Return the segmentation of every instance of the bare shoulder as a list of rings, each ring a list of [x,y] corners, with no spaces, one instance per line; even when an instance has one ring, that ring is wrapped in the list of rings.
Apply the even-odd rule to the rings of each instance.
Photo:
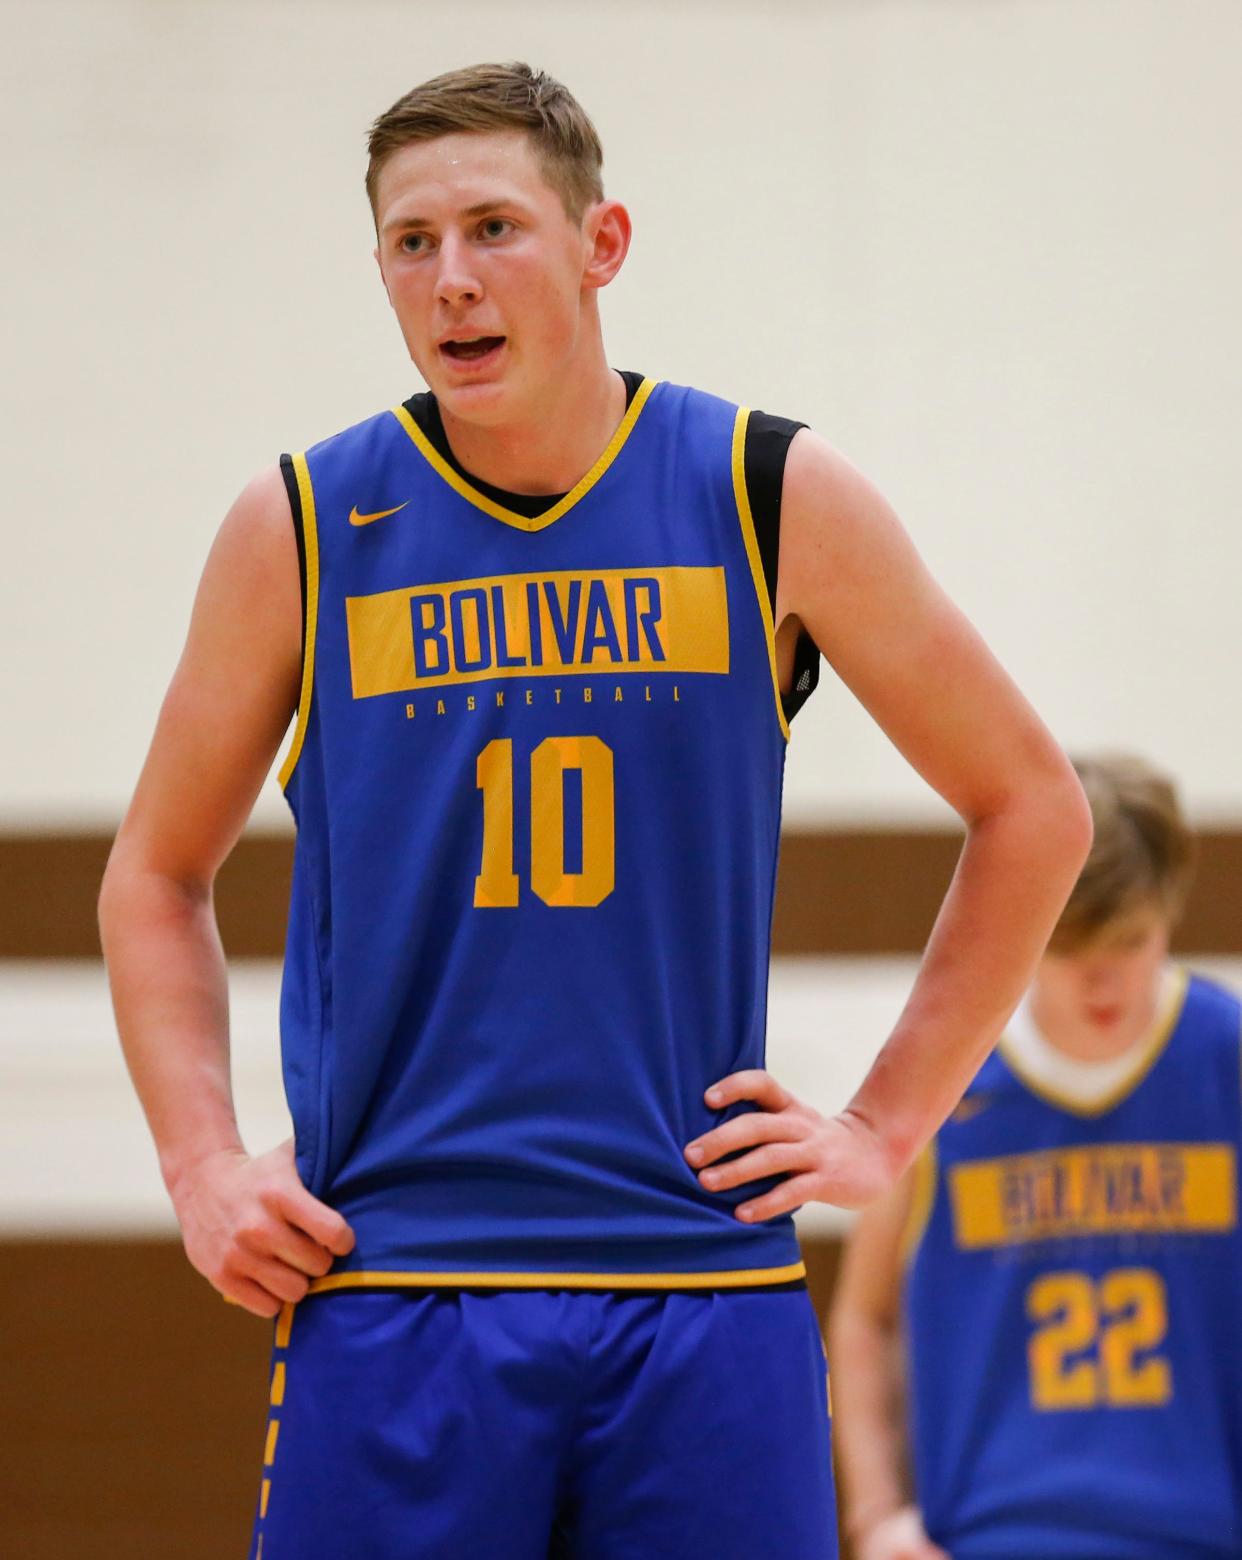
[[[1038,774],[1061,787],[1073,780],[1061,751],[964,613],[934,579],[895,512],[876,486],[828,442],[804,429],[790,446],[783,496],[777,618],[796,617],[810,633],[834,669],[921,776],[965,819],[989,814],[1023,777]]]
[[[223,519],[204,570],[204,578],[212,568],[224,563],[242,567],[246,577],[260,576],[273,585],[287,584],[291,565],[295,586],[297,582],[297,550],[289,499],[280,467],[274,463],[256,474],[243,488]]]
[[[927,640],[961,634],[965,626],[934,581],[895,512],[878,488],[838,450],[811,430],[802,429],[790,445],[783,488],[778,600],[779,615],[796,614],[846,681],[874,670],[886,676],[890,666],[872,666],[877,651],[885,646],[909,648],[911,639]]]
[[[845,455],[812,430],[802,428],[792,441],[788,454],[782,494],[781,585],[792,612],[813,613],[819,599],[852,598],[857,606],[859,587],[876,592],[899,568],[904,592],[917,585],[933,586],[911,541],[893,509],[879,489]]]
[[[301,590],[292,515],[280,468],[273,464],[248,482],[221,522],[202,570],[184,646],[163,702],[147,758],[113,853],[137,858],[148,868],[190,882],[209,882],[242,830],[296,706],[301,680]]]
[[[821,435],[809,428],[802,427],[791,442],[786,463],[783,499],[803,511],[813,510],[827,515],[837,506],[858,501],[872,495],[878,498],[878,491],[846,456]]]
[[[285,661],[300,654],[301,593],[296,540],[290,504],[279,465],[265,468],[247,483],[222,520],[204,566],[190,624],[187,652],[216,645],[222,653],[243,650],[247,644],[266,647],[270,656]]]

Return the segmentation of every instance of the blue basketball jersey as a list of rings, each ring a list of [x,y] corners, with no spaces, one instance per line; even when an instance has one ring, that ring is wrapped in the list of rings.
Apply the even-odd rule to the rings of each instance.
[[[1050,1096],[1023,1076],[1004,1044],[990,1057],[922,1163],[904,1300],[911,1364],[910,1405],[916,1488],[929,1534],[958,1560],[1023,1560],[1059,1556],[1083,1560],[1222,1560],[1242,1554],[1242,1254],[1237,1212],[1242,1106],[1238,1000],[1200,977],[1181,977],[1146,1055],[1123,1090],[1090,1111]]]
[[[672,1288],[794,1283],[804,1274],[790,1217],[747,1227],[732,1212],[755,1188],[709,1195],[683,1158],[684,1145],[725,1117],[704,1105],[704,1088],[733,1069],[763,1066],[769,944],[787,730],[777,684],[771,612],[744,482],[745,411],[693,390],[645,380],[602,458],[568,495],[534,520],[506,509],[452,470],[403,407],[370,419],[289,461],[306,575],[305,659],[297,726],[280,778],[298,827],[281,1010],[283,1066],[302,1179],[353,1224],[357,1249],[313,1289],[389,1284]]]

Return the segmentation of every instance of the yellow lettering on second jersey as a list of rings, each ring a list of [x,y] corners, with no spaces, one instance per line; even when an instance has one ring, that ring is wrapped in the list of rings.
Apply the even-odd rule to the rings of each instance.
[[[1234,1146],[1223,1143],[1131,1143],[1057,1149],[951,1165],[948,1176],[955,1241],[961,1250],[983,1249],[1071,1235],[1123,1233],[1222,1233],[1237,1227],[1237,1158]]]

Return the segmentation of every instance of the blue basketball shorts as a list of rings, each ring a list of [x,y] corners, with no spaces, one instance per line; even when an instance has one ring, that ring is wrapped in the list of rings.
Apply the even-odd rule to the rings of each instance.
[[[809,1295],[798,1290],[643,1294],[554,1291],[335,1292],[288,1307],[278,1322],[260,1497],[251,1560],[681,1560],[703,1553],[717,1560],[831,1560],[837,1553],[825,1357]]]

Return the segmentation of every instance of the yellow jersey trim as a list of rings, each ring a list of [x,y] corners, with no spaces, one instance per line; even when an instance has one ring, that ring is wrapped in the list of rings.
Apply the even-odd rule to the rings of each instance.
[[[746,431],[750,413],[748,408],[739,408],[735,421],[732,444],[732,473],[734,493],[744,542],[759,605],[766,640],[777,715],[784,738],[788,742],[791,733],[784,712],[777,667],[774,623],[746,485],[744,460]]]
[[[306,574],[306,626],[302,673],[296,725],[289,751],[280,769],[278,779],[282,790],[286,787],[300,755],[305,737],[312,701],[319,587],[319,562],[314,494],[305,453],[292,456],[301,505]]]
[[[917,1255],[934,1209],[938,1176],[938,1159],[935,1137],[928,1142],[916,1160],[912,1170],[913,1182],[910,1205],[902,1228],[899,1245],[899,1260],[903,1269],[908,1269]]]
[[[1135,1090],[1148,1074],[1165,1049],[1176,1027],[1184,1006],[1189,978],[1186,970],[1178,967],[1147,1041],[1139,1052],[1130,1071],[1113,1089],[1096,1101],[1085,1103],[1074,1099],[1032,1077],[1023,1067],[1006,1036],[1002,1036],[997,1046],[1010,1069],[1030,1092],[1058,1108],[1083,1118],[1099,1117],[1116,1107]]]
[[[532,532],[541,530],[554,523],[583,498],[605,474],[624,446],[657,382],[645,378],[638,388],[625,414],[605,449],[592,467],[569,492],[547,511],[535,518],[522,515],[495,502],[477,489],[451,466],[432,445],[404,406],[393,407],[393,413],[421,454],[443,480],[471,504],[493,518],[521,530]]]
[[[600,1290],[627,1289],[680,1289],[733,1287],[790,1282],[806,1277],[805,1265],[802,1261],[777,1268],[680,1273],[482,1272],[460,1271],[447,1272],[373,1271],[342,1272],[311,1280],[308,1293],[374,1287],[419,1288],[459,1287],[494,1287],[512,1289],[570,1288]]]
[[[287,1349],[289,1345],[296,1306],[291,1302],[286,1302],[278,1315],[275,1333],[275,1347],[279,1349]]]

